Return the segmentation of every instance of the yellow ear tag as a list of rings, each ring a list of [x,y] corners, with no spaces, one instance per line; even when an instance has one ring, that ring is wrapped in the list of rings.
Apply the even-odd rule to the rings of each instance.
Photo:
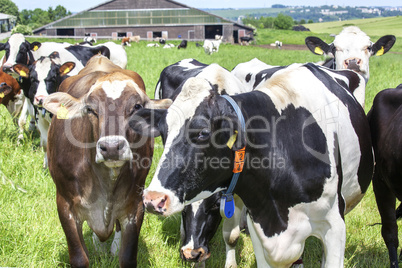
[[[61,104],[61,106],[57,111],[57,119],[68,119],[68,112],[67,108],[64,107],[64,104]]]
[[[384,54],[384,47],[382,46],[380,50],[377,51],[376,56],[380,56]]]
[[[70,68],[66,68],[63,72],[64,74],[68,74],[66,73],[70,72]]]
[[[33,49],[33,51],[37,51],[39,48],[36,44]]]
[[[0,98],[4,98],[5,94],[4,96],[4,93],[0,93]]]
[[[236,129],[235,132],[229,139],[227,143],[227,145],[231,150],[237,138],[238,132]]]
[[[319,47],[315,47],[314,51],[316,54],[323,55],[324,54],[323,50]]]
[[[25,77],[27,76],[26,72],[22,70],[20,72],[20,76]]]

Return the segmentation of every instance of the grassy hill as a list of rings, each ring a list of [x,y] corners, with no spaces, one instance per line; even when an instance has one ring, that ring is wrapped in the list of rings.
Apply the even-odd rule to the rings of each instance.
[[[365,19],[342,21],[327,22],[321,23],[305,24],[304,26],[308,28],[315,33],[320,33],[337,34],[341,31],[343,27],[351,25],[357,26],[365,32],[370,36],[381,36],[386,34],[390,34],[394,35],[398,37],[402,37],[402,19],[401,15],[396,17],[386,17]]]

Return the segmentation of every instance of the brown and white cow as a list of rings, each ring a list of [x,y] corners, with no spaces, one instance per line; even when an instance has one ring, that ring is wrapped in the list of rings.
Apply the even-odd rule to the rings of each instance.
[[[67,239],[71,267],[89,267],[88,251],[85,245],[82,232],[82,225],[85,220],[94,233],[94,238],[103,242],[111,236],[115,226],[121,226],[122,235],[117,231],[112,246],[112,254],[117,252],[116,245],[121,238],[119,261],[121,267],[136,267],[138,239],[143,217],[142,199],[141,195],[150,166],[153,152],[153,140],[137,134],[128,127],[128,119],[143,107],[158,108],[170,106],[171,100],[151,101],[146,94],[143,80],[136,72],[124,70],[117,66],[113,69],[108,59],[102,56],[96,56],[90,60],[82,73],[68,78],[59,86],[59,92],[49,95],[44,102],[44,107],[55,115],[50,126],[48,137],[48,149],[49,171],[56,185],[58,214]],[[104,71],[100,71],[103,65],[108,66]]]
[[[18,117],[21,111],[24,100],[24,96],[21,90],[21,88],[17,80],[10,75],[0,70],[0,104],[3,104],[7,109],[14,120],[14,123],[17,124],[18,122]]]

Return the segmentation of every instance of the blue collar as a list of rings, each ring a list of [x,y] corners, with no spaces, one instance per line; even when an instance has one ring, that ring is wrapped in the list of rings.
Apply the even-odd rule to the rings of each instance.
[[[235,151],[235,162],[234,166],[232,179],[228,188],[223,194],[221,198],[220,207],[220,213],[223,218],[230,218],[234,215],[235,209],[235,205],[233,195],[233,191],[237,183],[239,177],[243,169],[244,163],[245,154],[245,150],[246,146],[243,147],[243,148]],[[245,120],[240,108],[234,100],[230,96],[226,95],[221,96],[226,99],[231,105],[233,107],[240,122],[241,131],[244,136],[245,130]]]

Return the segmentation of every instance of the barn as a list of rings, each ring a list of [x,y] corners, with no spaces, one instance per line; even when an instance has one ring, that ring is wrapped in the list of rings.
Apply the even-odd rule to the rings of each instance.
[[[170,0],[110,0],[99,5],[56,21],[34,30],[34,35],[41,35],[63,37],[81,37],[88,35],[100,38],[109,38],[116,39],[126,36],[140,35],[142,39],[150,40],[160,37],[167,39],[178,39],[195,40],[212,39],[217,35],[222,35],[225,42],[238,43],[241,36],[253,36],[253,29],[229,20],[189,6]]]

